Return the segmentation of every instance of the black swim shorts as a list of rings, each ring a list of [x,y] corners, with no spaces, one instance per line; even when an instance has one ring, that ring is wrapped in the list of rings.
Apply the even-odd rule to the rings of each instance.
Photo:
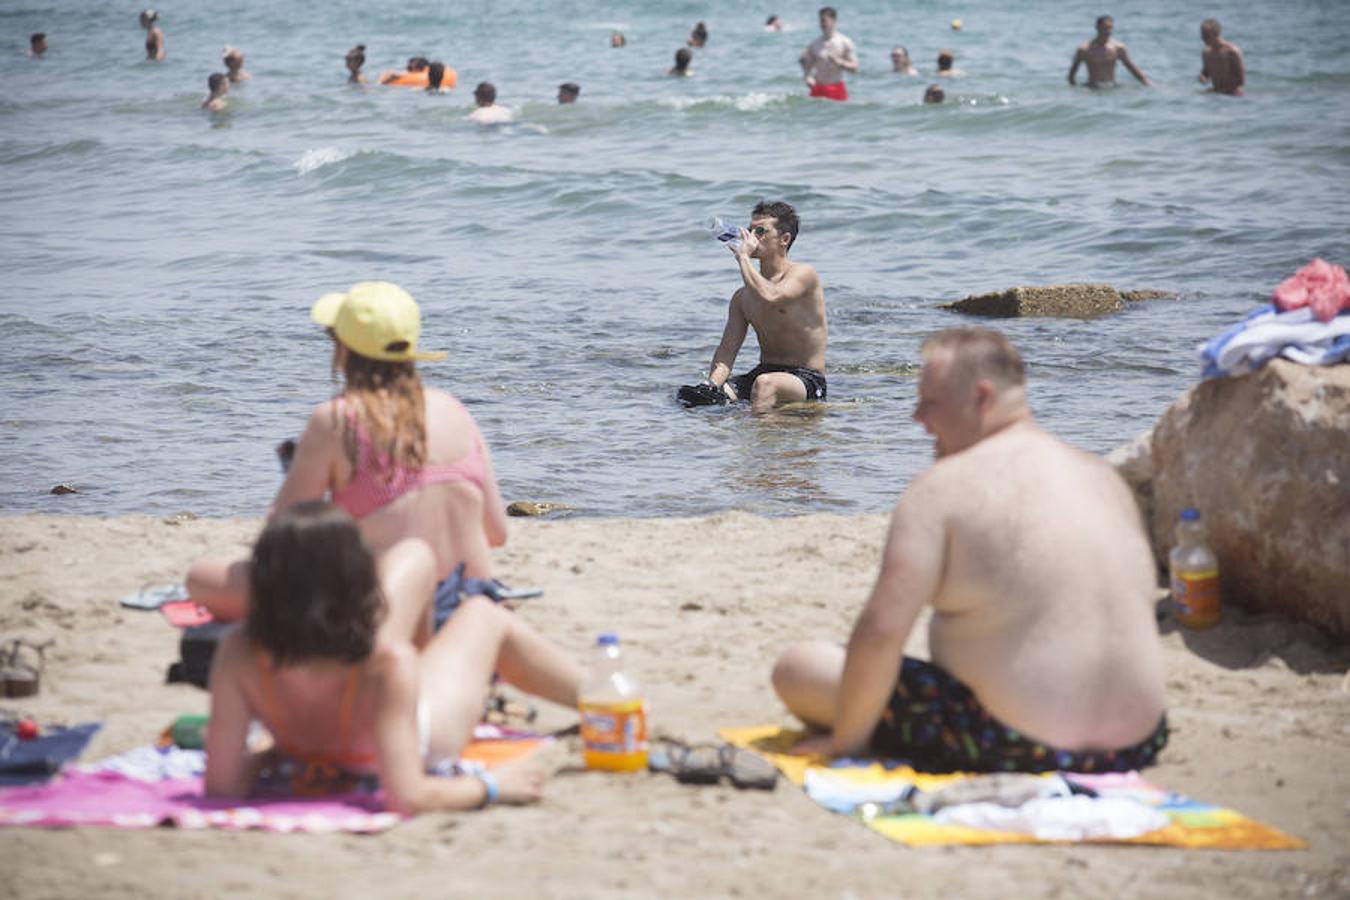
[[[938,666],[904,656],[900,676],[881,721],[872,735],[872,748],[879,753],[907,760],[918,770],[934,772],[959,771],[987,772],[1004,771],[1031,772],[1064,771],[1092,773],[1135,770],[1152,763],[1167,741],[1168,733],[1165,714],[1152,734],[1136,745],[1116,750],[1063,751],[1024,736],[990,716],[967,686]]]
[[[740,400],[750,401],[753,383],[760,374],[782,372],[794,374],[804,385],[806,392],[806,399],[810,401],[825,401],[827,397],[827,388],[825,376],[822,372],[810,368],[768,364],[759,364],[747,373],[727,379]]]

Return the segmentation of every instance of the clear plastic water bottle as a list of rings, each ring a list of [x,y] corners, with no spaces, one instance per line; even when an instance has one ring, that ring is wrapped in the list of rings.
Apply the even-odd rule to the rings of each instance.
[[[1197,629],[1210,628],[1222,619],[1221,600],[1217,559],[1205,542],[1205,534],[1200,512],[1193,508],[1186,508],[1181,511],[1175,531],[1176,543],[1169,555],[1170,582],[1176,617],[1185,626]]]
[[[629,772],[646,769],[648,761],[648,746],[645,699],[635,680],[623,671],[623,662],[617,635],[605,632],[597,638],[594,664],[580,692],[579,707],[586,768],[612,771]]]
[[[704,221],[703,226],[710,236],[716,240],[733,248],[739,248],[741,244],[739,230],[736,226],[725,223],[721,217],[710,217]]]

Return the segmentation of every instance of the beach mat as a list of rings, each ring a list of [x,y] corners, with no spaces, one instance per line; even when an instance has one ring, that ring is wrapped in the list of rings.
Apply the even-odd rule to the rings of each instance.
[[[200,772],[205,756],[199,751],[174,750],[169,752],[141,748],[111,760],[70,771],[49,785],[0,790],[0,826],[53,827],[94,826],[138,829],[171,826],[188,829],[262,830],[271,832],[372,833],[388,830],[405,817],[385,809],[380,792],[354,791],[313,798],[284,795],[253,796],[243,800],[204,797],[201,774],[182,775],[184,771]],[[499,737],[477,738],[463,752],[465,766],[491,767],[524,756],[550,739],[498,730]]]
[[[726,741],[759,754],[773,762],[785,776],[825,808],[849,815],[861,824],[894,841],[911,846],[1090,843],[1147,845],[1197,849],[1264,850],[1306,848],[1306,843],[1232,810],[1195,800],[1148,784],[1137,772],[1101,774],[1049,773],[1046,779],[1059,778],[1085,793],[1057,801],[1031,801],[1055,809],[1052,823],[1008,809],[978,809],[992,804],[970,804],[946,809],[934,815],[913,812],[877,813],[879,807],[911,786],[930,792],[976,777],[968,774],[922,774],[896,760],[838,760],[826,765],[787,753],[805,733],[772,725],[722,729],[719,734]],[[981,818],[1000,822],[1016,830],[1001,830],[997,827],[972,827],[968,822]],[[1114,822],[1123,822],[1120,836],[1110,836]],[[1067,838],[1076,831],[1093,836]],[[1129,827],[1143,822],[1142,830]]]

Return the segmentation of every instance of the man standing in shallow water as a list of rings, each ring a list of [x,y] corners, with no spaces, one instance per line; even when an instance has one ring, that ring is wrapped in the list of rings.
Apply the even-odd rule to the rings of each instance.
[[[835,9],[827,6],[819,10],[819,22],[822,35],[814,40],[803,52],[799,59],[805,81],[812,97],[822,97],[838,101],[847,101],[848,95],[842,72],[846,71],[856,73],[859,67],[855,47],[851,39],[836,30],[837,14]]]
[[[1091,88],[1115,87],[1115,65],[1118,60],[1143,86],[1150,86],[1151,82],[1129,57],[1126,45],[1111,38],[1114,24],[1112,17],[1104,15],[1096,20],[1096,36],[1090,41],[1079,46],[1073,59],[1068,75],[1068,83],[1076,86],[1076,74],[1080,65],[1086,64],[1089,79],[1087,85]]]
[[[925,340],[915,419],[935,438],[937,461],[911,483],[894,508],[877,580],[845,648],[823,641],[796,645],[780,656],[773,673],[773,686],[790,711],[808,725],[827,731],[797,745],[800,753],[843,757],[871,750],[932,770],[1011,771],[1122,771],[1148,765],[1166,742],[1162,650],[1154,616],[1155,562],[1133,495],[1108,462],[1065,444],[1036,426],[1027,403],[1022,360],[1003,334],[984,328],[956,328]],[[905,643],[924,604],[934,607],[928,633],[931,663],[904,656]]]
[[[1213,92],[1242,97],[1245,80],[1245,67],[1242,53],[1238,46],[1223,38],[1221,24],[1213,18],[1204,21],[1201,26],[1201,38],[1205,45],[1202,55],[1202,71],[1199,77],[1200,82],[1211,84]]]
[[[744,283],[731,297],[724,333],[713,358],[707,385],[724,392],[729,400],[749,399],[755,412],[763,412],[786,403],[827,399],[824,371],[827,328],[823,290],[813,266],[788,260],[788,252],[800,229],[795,210],[785,202],[759,202],[752,212],[750,229],[740,229],[740,246],[731,246]],[[748,373],[731,378],[732,368],[750,326],[754,327],[760,348],[760,363]],[[751,261],[756,258],[761,263],[757,272]]]

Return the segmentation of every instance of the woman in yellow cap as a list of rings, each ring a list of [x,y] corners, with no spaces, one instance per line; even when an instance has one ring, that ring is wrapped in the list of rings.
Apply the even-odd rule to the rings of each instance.
[[[360,282],[344,293],[325,294],[312,307],[311,318],[333,336],[332,370],[343,373],[343,391],[313,410],[268,518],[298,502],[328,497],[357,520],[365,541],[380,562],[382,579],[398,582],[403,545],[413,538],[426,544],[434,555],[439,583],[436,606],[446,615],[458,601],[459,577],[490,578],[490,549],[505,544],[507,524],[505,509],[485,442],[469,412],[449,392],[423,387],[414,362],[444,359],[446,354],[419,351],[420,312],[413,298],[392,282]],[[207,559],[194,563],[186,577],[189,593],[221,620],[241,619],[248,613],[248,562]],[[432,599],[395,588],[389,590],[390,610],[380,635],[425,645],[432,630]]]

